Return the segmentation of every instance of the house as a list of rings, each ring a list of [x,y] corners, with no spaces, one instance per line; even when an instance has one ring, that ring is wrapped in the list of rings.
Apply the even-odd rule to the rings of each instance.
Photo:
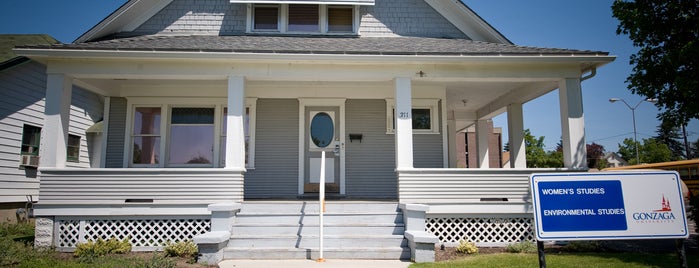
[[[45,119],[40,149],[40,200],[35,206],[37,233],[35,244],[70,251],[81,241],[103,237],[129,237],[136,250],[160,248],[163,242],[195,238],[206,261],[213,262],[225,258],[318,258],[319,210],[320,169],[325,161],[325,188],[330,199],[327,204],[328,258],[409,258],[424,262],[434,258],[434,243],[453,244],[465,238],[483,245],[500,245],[533,238],[528,176],[536,172],[586,171],[585,145],[581,81],[593,77],[597,69],[615,59],[608,52],[516,46],[459,0],[130,0],[71,44],[20,46],[14,52],[47,66]],[[559,89],[564,169],[527,169],[524,151],[522,103]],[[75,85],[101,97],[104,114],[98,131],[103,137],[100,149],[89,157],[99,161],[91,168],[72,167],[67,160],[71,97]],[[511,169],[490,168],[489,119],[507,111]],[[457,168],[455,144],[457,131],[475,125],[478,168]]]
[[[471,126],[461,131],[457,132],[456,137],[456,167],[461,168],[467,168],[478,167],[477,147],[475,126]],[[487,133],[490,133],[488,144],[489,160],[489,167],[503,167],[503,161],[507,161],[503,159],[502,148],[502,128],[494,128],[492,121],[489,120]]]
[[[628,162],[616,153],[612,152],[608,152],[610,153],[605,154],[603,159],[606,160],[609,165],[609,167],[617,167],[628,166],[629,164]]]
[[[27,209],[33,201],[38,201],[39,185],[37,167],[39,156],[41,132],[44,122],[44,99],[46,92],[46,82],[47,72],[44,64],[17,55],[11,51],[16,45],[41,44],[55,44],[59,42],[47,35],[22,35],[2,34],[0,38],[0,105],[0,173],[0,221],[14,221],[27,218]],[[73,101],[70,110],[69,136],[67,158],[67,167],[89,167],[88,135],[84,131],[102,117],[102,97],[74,85],[72,96]]]

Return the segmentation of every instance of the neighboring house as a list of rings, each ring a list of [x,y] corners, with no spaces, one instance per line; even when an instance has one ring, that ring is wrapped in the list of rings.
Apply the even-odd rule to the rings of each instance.
[[[326,189],[330,198],[342,200],[328,202],[327,258],[415,258],[424,260],[420,252],[433,250],[435,243],[453,244],[465,238],[483,245],[499,245],[533,239],[528,176],[553,169],[525,169],[522,104],[554,90],[559,89],[564,168],[555,171],[586,171],[584,127],[581,81],[592,77],[598,68],[614,60],[607,52],[515,46],[459,0],[332,0],[322,1],[218,0],[131,0],[71,44],[21,46],[15,52],[47,66],[45,119],[40,150],[40,199],[35,208],[37,227],[36,245],[71,250],[81,241],[103,237],[130,237],[136,250],[152,249],[169,240],[195,239],[208,262],[229,258],[304,258],[317,257],[318,205],[308,199],[318,197],[321,162],[325,160]],[[96,168],[73,168],[66,159],[69,112],[74,84],[102,97],[105,112],[100,131],[105,138],[91,159],[100,159]],[[490,168],[489,120],[507,111],[511,169]],[[456,131],[475,125],[479,168],[459,169],[449,163],[456,163]]]
[[[630,164],[615,152],[609,152],[603,156],[603,159],[607,161],[608,165],[608,167],[618,167],[627,166]]]
[[[476,136],[475,126],[471,126],[457,133],[456,140],[456,144],[457,160],[456,167],[461,168],[476,168],[480,167],[478,160],[477,134]],[[502,149],[502,128],[494,128],[492,121],[488,121],[488,133],[490,133],[490,137],[488,142],[489,162],[489,167],[503,167],[503,160],[508,161],[503,158]]]
[[[27,202],[38,200],[39,182],[37,175],[37,167],[41,157],[39,153],[41,133],[44,123],[44,100],[46,92],[46,80],[47,74],[45,65],[17,55],[12,52],[13,47],[21,45],[55,44],[59,42],[47,35],[8,35],[0,35],[0,104],[0,164],[0,221],[16,220],[18,216],[26,216]],[[73,90],[71,112],[67,157],[68,161],[66,166],[75,167],[89,167],[87,136],[85,130],[102,117],[102,98],[91,92],[83,90],[76,86]]]

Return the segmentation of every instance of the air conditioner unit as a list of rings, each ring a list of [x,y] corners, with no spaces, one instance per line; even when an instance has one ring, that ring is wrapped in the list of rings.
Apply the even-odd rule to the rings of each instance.
[[[20,164],[21,167],[38,167],[39,163],[39,156],[29,155],[21,155]]]

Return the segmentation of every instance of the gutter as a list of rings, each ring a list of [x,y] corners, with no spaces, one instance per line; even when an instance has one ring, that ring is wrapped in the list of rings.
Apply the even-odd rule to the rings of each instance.
[[[164,51],[146,50],[142,51],[98,50],[52,49],[37,49],[17,48],[13,50],[17,54],[34,59],[51,58],[112,59],[150,59],[173,60],[190,60],[194,59],[226,61],[235,60],[259,62],[261,60],[265,60],[286,62],[293,61],[298,62],[321,61],[327,61],[397,63],[457,63],[490,62],[497,63],[510,62],[529,63],[527,62],[551,63],[594,62],[606,64],[612,61],[617,57],[604,54],[590,54],[576,55],[572,54],[550,55],[533,54],[529,55],[504,55],[500,54],[484,55],[457,54],[451,55],[426,55],[412,54],[408,55],[384,54],[363,55],[359,54],[317,54],[295,53],[262,53],[225,51],[227,52],[205,51]]]

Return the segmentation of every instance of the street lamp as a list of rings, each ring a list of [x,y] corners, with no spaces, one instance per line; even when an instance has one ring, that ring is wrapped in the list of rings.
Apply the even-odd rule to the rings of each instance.
[[[636,123],[635,116],[635,110],[641,103],[645,102],[649,102],[654,104],[657,103],[658,99],[656,98],[650,98],[643,100],[639,101],[634,107],[630,106],[624,99],[616,98],[610,98],[608,102],[613,103],[620,101],[624,103],[632,112],[633,128],[634,136],[634,140],[636,155],[636,160],[637,160],[636,164],[640,164],[639,150],[638,146],[637,137]]]

